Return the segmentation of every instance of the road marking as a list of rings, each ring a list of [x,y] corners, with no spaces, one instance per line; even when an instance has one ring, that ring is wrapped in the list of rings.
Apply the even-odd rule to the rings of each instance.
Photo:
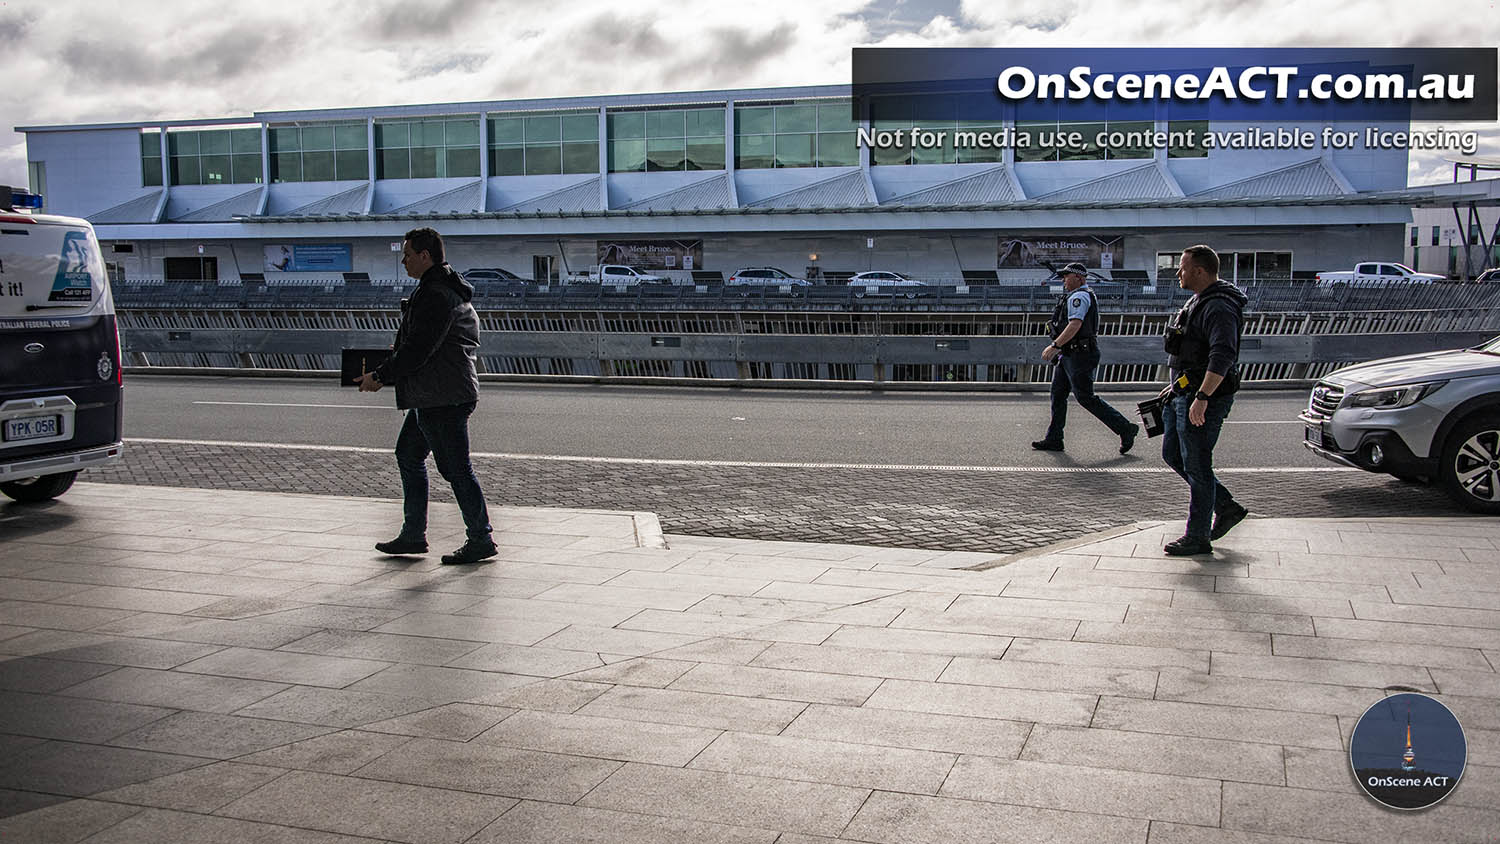
[[[381,410],[388,411],[396,408],[380,405],[343,405],[321,404],[281,403],[224,401],[193,401],[192,404],[199,405],[274,407],[330,408],[341,409]]]
[[[1171,474],[1174,470],[1164,467],[1141,467],[977,466],[896,464],[781,462],[546,455],[513,453],[471,452],[472,458],[662,466],[807,469],[849,469],[950,472],[1019,473]],[[236,441],[216,441],[158,438],[130,438],[126,443],[137,443],[360,453],[390,455],[393,449],[335,445],[294,444]],[[1281,473],[1318,473],[1334,471],[1355,472],[1360,470],[1330,465],[1326,467],[1235,467],[1214,469],[1217,474]]]
[[[1266,421],[1244,420],[1227,420],[1222,424],[1240,424],[1271,425],[1303,425],[1304,423],[1299,420],[1272,420]]]

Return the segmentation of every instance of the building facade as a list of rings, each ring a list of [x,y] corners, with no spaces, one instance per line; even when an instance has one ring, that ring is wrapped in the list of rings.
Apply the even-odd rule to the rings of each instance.
[[[1367,259],[1399,260],[1408,247],[1413,205],[1447,200],[1445,193],[1406,188],[1407,152],[1396,148],[1210,148],[1209,134],[1252,129],[1251,125],[1176,121],[1164,105],[1084,125],[1031,112],[982,126],[955,119],[917,123],[852,99],[847,85],[254,113],[208,120],[24,127],[33,190],[45,194],[47,211],[91,219],[116,270],[130,278],[193,278],[284,283],[340,277],[398,278],[401,234],[429,224],[444,233],[456,268],[497,267],[536,281],[558,280],[602,262],[631,263],[685,282],[762,264],[835,280],[854,272],[882,268],[945,283],[1032,282],[1046,278],[1043,260],[1080,260],[1118,279],[1148,284],[1169,271],[1183,245],[1205,241],[1226,255],[1224,276],[1241,280],[1302,277]],[[906,142],[874,148],[861,134],[903,129]],[[940,143],[912,145],[913,128],[944,133]],[[1494,184],[1481,182],[1448,191],[1493,197]],[[1161,147],[1140,142],[1142,131],[1163,132],[1172,141]],[[985,132],[1010,138],[1004,145],[963,143]],[[1088,140],[1081,145],[1058,142],[1072,129]],[[1362,138],[1365,125],[1334,126]]]

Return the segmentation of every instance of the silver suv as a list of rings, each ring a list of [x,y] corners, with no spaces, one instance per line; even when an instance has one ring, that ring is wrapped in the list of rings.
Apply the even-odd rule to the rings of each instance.
[[[1389,358],[1340,369],[1324,377],[1313,390],[1308,409],[1298,417],[1305,424],[1304,445],[1316,453],[1338,463],[1407,480],[1435,482],[1460,504],[1477,512],[1500,514],[1500,341],[1499,337],[1475,348]]]

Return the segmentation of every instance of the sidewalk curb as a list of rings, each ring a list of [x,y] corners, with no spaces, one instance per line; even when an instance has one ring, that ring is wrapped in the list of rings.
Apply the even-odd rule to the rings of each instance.
[[[1086,545],[1115,538],[1142,531],[1162,523],[1158,522],[1140,522],[1061,540],[1049,545],[1033,548],[973,566],[956,570],[964,571],[986,571],[1006,566],[1017,562],[1063,552]]]

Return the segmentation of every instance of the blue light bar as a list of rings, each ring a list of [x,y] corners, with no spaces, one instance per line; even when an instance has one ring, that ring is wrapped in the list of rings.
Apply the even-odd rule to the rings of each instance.
[[[43,207],[43,196],[31,193],[17,189],[11,189],[11,206],[18,209],[22,208],[39,209]]]

